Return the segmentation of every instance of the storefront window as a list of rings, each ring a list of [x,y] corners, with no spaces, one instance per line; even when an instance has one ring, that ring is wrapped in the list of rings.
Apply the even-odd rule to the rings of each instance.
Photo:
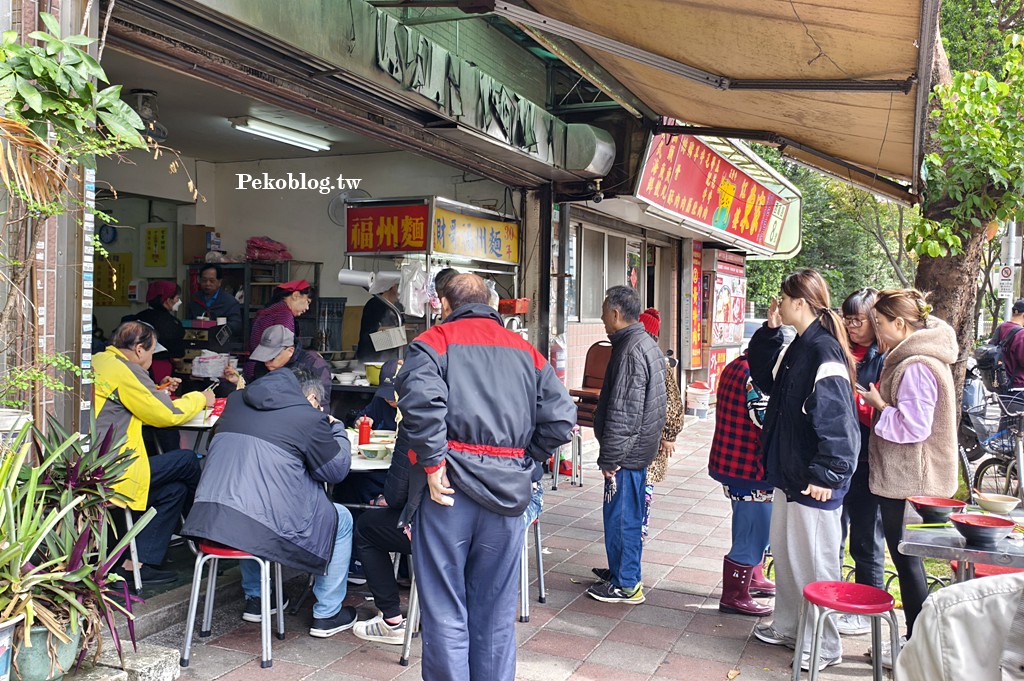
[[[576,225],[571,225],[569,233],[569,240],[567,254],[566,304],[566,319],[579,319],[578,290],[578,240],[580,227]]]
[[[626,271],[625,265],[626,261],[626,239],[611,235],[607,235],[607,252],[608,274],[606,288],[627,284]]]
[[[642,250],[642,243],[638,241],[628,241],[626,249],[626,285],[631,287],[641,293],[641,301],[643,301],[642,293],[644,289],[641,254]]]
[[[600,232],[584,229],[582,255],[580,265],[580,315],[582,319],[600,319],[605,286],[605,234]]]

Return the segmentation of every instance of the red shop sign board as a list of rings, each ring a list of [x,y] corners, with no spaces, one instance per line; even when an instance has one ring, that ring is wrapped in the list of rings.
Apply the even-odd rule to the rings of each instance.
[[[347,208],[347,253],[361,253],[425,251],[427,246],[429,206],[425,204],[394,206],[351,206]]]
[[[773,248],[777,245],[789,203],[732,164],[704,143],[692,136],[659,134],[652,139],[637,193],[638,198],[678,216],[697,222],[708,228],[722,231],[754,244]]]

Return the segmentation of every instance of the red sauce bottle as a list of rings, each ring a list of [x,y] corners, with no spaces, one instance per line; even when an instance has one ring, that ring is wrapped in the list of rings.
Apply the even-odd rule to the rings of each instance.
[[[358,439],[358,444],[362,445],[370,443],[371,433],[371,424],[369,419],[362,419],[359,424]]]

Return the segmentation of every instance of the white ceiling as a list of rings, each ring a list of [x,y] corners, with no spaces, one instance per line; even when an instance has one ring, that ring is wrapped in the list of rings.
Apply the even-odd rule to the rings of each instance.
[[[167,127],[170,136],[163,144],[178,151],[183,155],[211,162],[226,162],[387,152],[395,149],[382,143],[251,99],[197,79],[108,48],[104,52],[102,63],[111,84],[122,84],[122,99],[134,107],[136,99],[128,94],[132,89],[157,90],[158,121]],[[293,146],[261,138],[233,129],[227,119],[240,116],[251,116],[336,142],[329,152],[309,152]]]

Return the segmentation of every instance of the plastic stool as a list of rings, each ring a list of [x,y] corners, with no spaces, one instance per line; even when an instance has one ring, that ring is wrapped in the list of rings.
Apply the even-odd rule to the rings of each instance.
[[[262,646],[261,667],[268,668],[272,667],[270,602],[271,588],[271,561],[215,543],[200,541],[194,570],[183,653],[180,662],[180,667],[188,667],[192,640],[204,565],[209,562],[209,566],[202,627],[199,633],[200,637],[210,637],[217,573],[217,565],[220,558],[255,561],[260,565],[261,579],[261,642]],[[273,563],[276,592],[277,621],[278,629],[277,637],[280,641],[285,639],[282,576],[280,563]]]
[[[894,609],[894,599],[887,592],[872,586],[846,582],[820,581],[804,586],[793,665],[792,681],[798,681],[801,671],[802,655],[808,611],[811,610],[812,638],[808,680],[813,681],[818,677],[818,659],[820,655],[821,638],[825,622],[828,617],[836,613],[857,614],[871,618],[873,681],[883,681],[883,670],[881,657],[881,620],[886,619],[889,623],[892,657],[894,663],[899,651],[898,624]]]
[[[582,437],[581,430],[579,425],[575,425],[572,431],[572,435],[570,444],[571,450],[570,466],[571,464],[570,483],[573,486],[582,486]],[[552,480],[552,490],[557,490],[561,464],[558,451],[556,451],[552,458],[552,468],[551,472]]]
[[[529,535],[530,527],[526,528],[527,535],[524,539],[523,549],[521,554],[520,573],[520,622],[529,622],[529,574],[528,570],[529,556]],[[539,603],[546,603],[546,590],[544,580],[544,575],[540,527],[538,518],[531,523],[534,533],[535,550],[538,570]]]

